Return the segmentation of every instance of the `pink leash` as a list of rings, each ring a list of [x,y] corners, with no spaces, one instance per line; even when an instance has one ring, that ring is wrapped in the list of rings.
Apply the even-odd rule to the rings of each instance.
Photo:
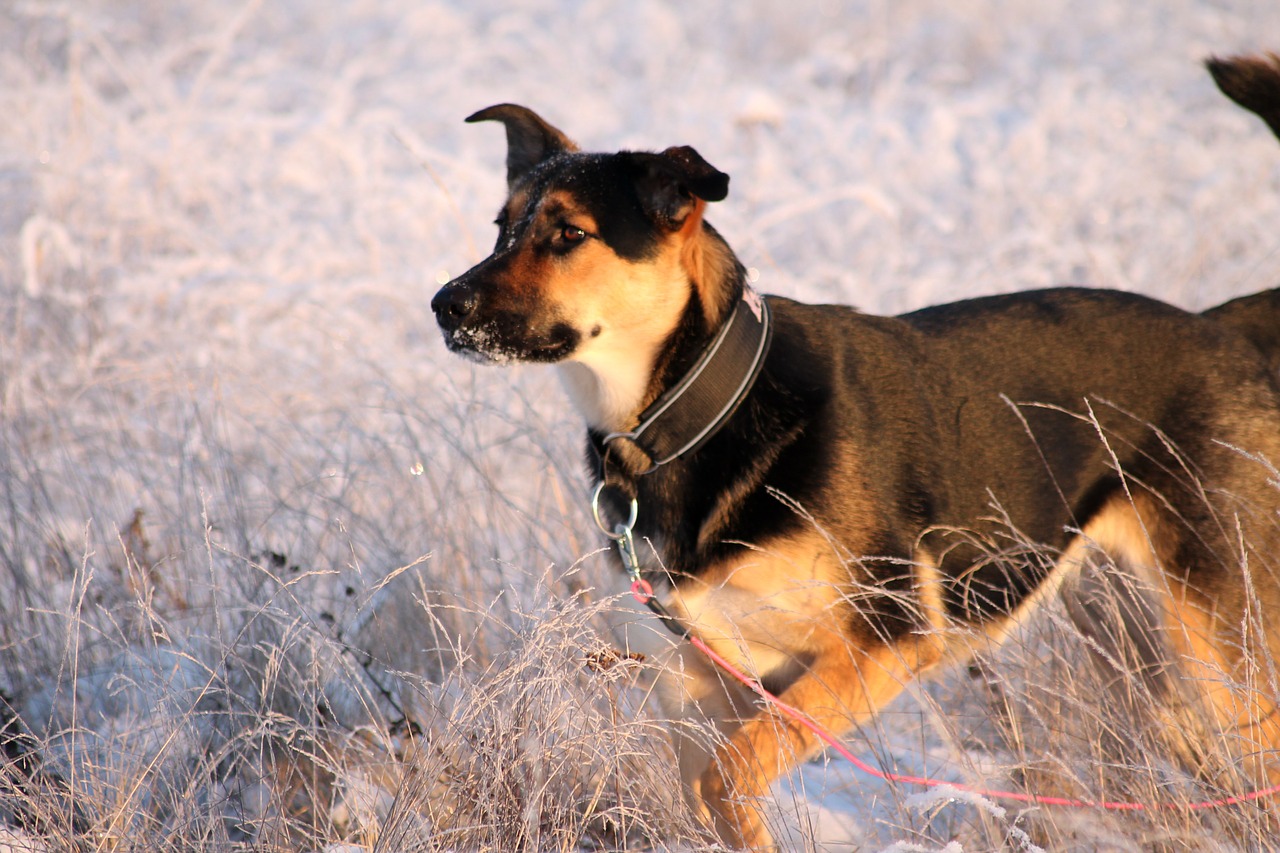
[[[1280,793],[1280,784],[1238,795],[1190,803],[1165,803],[1151,804],[1121,801],[1094,801],[990,789],[932,778],[883,771],[858,758],[832,734],[799,710],[784,702],[711,648],[706,643],[683,627],[657,599],[650,584],[641,578],[634,578],[630,589],[636,600],[649,608],[671,629],[686,639],[724,672],[751,690],[787,717],[805,728],[863,772],[889,782],[911,784],[929,787],[946,787],[983,797],[1043,805],[1124,811],[1177,810],[1190,811],[1224,807],[1263,799]]]

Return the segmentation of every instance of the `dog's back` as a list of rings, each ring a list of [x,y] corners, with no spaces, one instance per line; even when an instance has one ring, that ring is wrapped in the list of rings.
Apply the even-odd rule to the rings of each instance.
[[[1205,316],[1212,318],[1237,330],[1262,352],[1271,366],[1273,372],[1280,376],[1280,288],[1237,298],[1205,312]]]

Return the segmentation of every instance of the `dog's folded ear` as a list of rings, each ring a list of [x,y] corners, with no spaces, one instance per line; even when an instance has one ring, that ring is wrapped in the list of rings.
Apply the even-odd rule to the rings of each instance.
[[[560,131],[552,126],[531,110],[515,104],[500,104],[480,110],[466,118],[466,122],[500,121],[505,127],[508,144],[507,164],[509,189],[513,189],[528,171],[547,159],[559,153],[577,151],[578,147]]]
[[[721,201],[728,195],[729,176],[713,167],[691,146],[670,147],[660,154],[634,153],[630,155],[638,167],[636,186],[642,204],[648,213],[661,224],[671,228],[680,227],[699,199],[705,201]]]

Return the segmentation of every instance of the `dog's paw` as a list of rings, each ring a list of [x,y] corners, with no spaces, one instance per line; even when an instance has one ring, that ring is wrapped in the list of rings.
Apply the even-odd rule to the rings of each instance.
[[[777,847],[755,802],[765,791],[743,791],[756,786],[738,784],[730,785],[718,764],[713,764],[701,777],[698,787],[701,797],[702,804],[722,842],[734,850],[775,851]]]

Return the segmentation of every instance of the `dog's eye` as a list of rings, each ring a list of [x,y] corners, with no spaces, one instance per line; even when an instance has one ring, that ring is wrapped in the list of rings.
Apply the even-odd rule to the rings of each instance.
[[[586,239],[587,233],[582,229],[571,225],[567,225],[562,227],[559,233],[560,240],[565,244],[572,245],[580,243]]]

